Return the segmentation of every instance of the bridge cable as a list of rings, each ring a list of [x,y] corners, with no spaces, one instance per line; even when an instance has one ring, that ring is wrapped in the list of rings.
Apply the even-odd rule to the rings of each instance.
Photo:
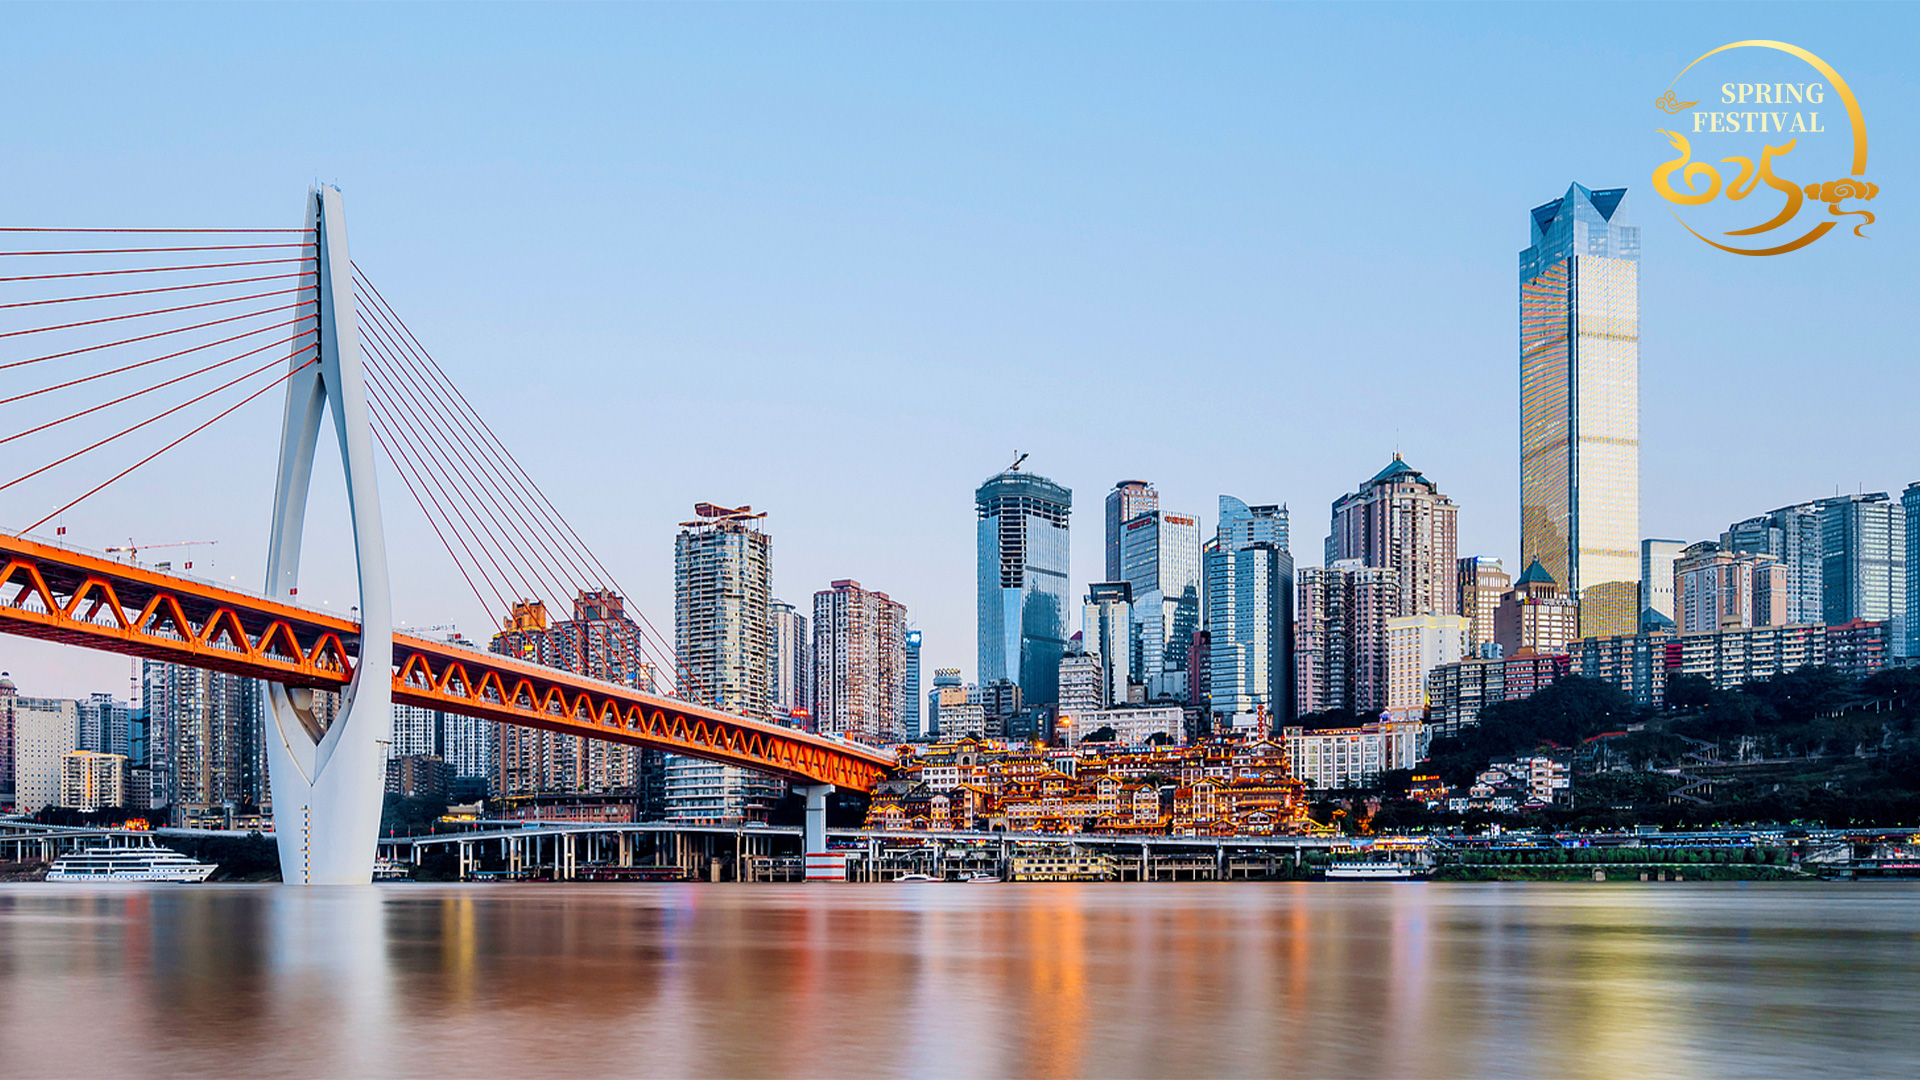
[[[55,280],[216,269],[227,269],[295,263],[309,263],[317,261],[313,255],[299,257],[178,265],[67,272],[46,274],[0,276],[0,283]]]
[[[416,353],[464,407],[478,429],[486,434],[525,486],[531,490],[547,508],[552,518],[573,540],[586,559],[599,568],[605,580],[624,596],[629,595],[584,542],[525,470],[506,448],[497,435],[428,353],[372,282],[356,267],[356,275],[372,296],[391,316],[412,343]],[[674,662],[668,665],[674,669],[676,685],[683,686],[686,681],[702,683],[677,649],[666,643],[664,637],[637,605],[634,610],[644,634],[650,633],[655,641]]]
[[[461,574],[483,609],[488,608],[488,601],[482,596],[471,575],[455,554],[445,535],[422,499],[413,481],[400,464],[388,439],[381,437],[379,420],[374,420],[371,425],[380,448],[421,510],[457,569]],[[455,536],[471,560],[473,554],[456,531]],[[491,591],[494,587],[489,579],[488,586]],[[496,603],[501,601],[496,592]]]
[[[568,562],[582,578],[592,577],[580,569],[580,563],[571,555],[577,550],[587,556],[584,560],[599,563],[580,541],[578,535],[547,499],[511,452],[499,441],[499,437],[459,391],[459,387],[445,373],[419,342],[376,287],[359,268],[355,266],[355,278],[364,285],[378,307],[372,307],[369,313],[388,334],[406,334],[402,344],[410,344],[406,351],[413,355],[416,370],[424,369],[427,384],[433,388],[437,398],[445,402],[445,396],[437,389],[441,386],[462,404],[472,421],[455,426],[469,431],[480,429],[492,437],[492,446],[479,444],[480,456],[498,477],[509,480],[516,474],[521,482],[507,482],[507,489],[524,508],[532,512],[532,520],[568,554]],[[639,607],[634,607],[634,613],[639,616],[639,628],[641,635],[637,641],[643,653],[648,653],[653,663],[675,672],[677,685],[687,677],[699,682],[680,659],[676,650],[664,642],[659,632]],[[529,504],[523,486],[531,486],[548,508],[546,514]],[[628,596],[618,581],[601,565],[601,578],[624,596]],[[574,538],[574,544],[567,544],[553,523],[557,523]],[[450,410],[461,411],[455,405],[447,404]],[[653,634],[653,642],[649,642],[648,633]],[[511,474],[505,465],[511,465]],[[394,331],[395,324],[400,331]]]
[[[282,358],[275,358],[267,363],[234,379],[94,443],[4,484],[0,484],[1,492],[136,431],[231,387],[282,362]]]
[[[4,437],[0,437],[0,445],[19,439],[164,388],[234,363],[275,347],[288,344],[302,337],[319,334],[318,327],[268,344],[162,382],[151,385],[106,402]],[[294,356],[314,346],[308,345],[295,350]]]
[[[294,310],[314,304],[315,300],[306,300],[296,303],[274,307],[115,341],[7,363],[0,363],[0,371],[68,357],[172,335],[275,313]]]
[[[223,418],[289,379],[299,371],[318,362],[318,357],[290,370],[272,382],[262,387],[211,418],[165,445],[26,528],[24,532],[31,532],[88,498]]]
[[[0,303],[0,310],[5,310],[68,303],[93,301],[217,287],[298,278],[317,277],[317,271],[300,271],[292,273],[276,274],[234,279],[201,282],[112,293],[65,297],[8,303]]]
[[[198,303],[148,311],[102,317],[93,319],[6,332],[0,332],[0,339],[4,339],[148,317],[219,306],[227,304],[272,297],[300,294],[308,291],[304,286],[294,289],[278,290],[248,295],[216,299]]]
[[[284,321],[182,350],[159,357],[134,363],[5,398],[0,398],[0,405],[3,405],[119,374],[274,330],[289,327],[304,321],[317,321],[317,314],[308,314]]]
[[[454,513],[434,494],[429,485],[440,486],[440,479],[431,473],[417,460],[417,448],[389,433],[393,421],[385,404],[370,398],[376,436],[380,439],[383,450],[391,455],[397,450],[401,462],[406,463],[402,478],[432,522],[432,513],[436,511],[463,550],[467,552],[473,570],[479,574],[504,609],[504,594],[511,591],[511,583],[481,539],[472,522]],[[501,578],[505,588],[495,582],[458,526],[465,521],[467,532],[481,548],[481,554]],[[456,559],[456,566],[465,571],[466,567]]]
[[[292,243],[246,244],[238,245],[87,249],[0,251],[0,257],[71,256],[87,256],[158,253],[299,248],[311,248],[315,246],[311,241],[303,241]]]

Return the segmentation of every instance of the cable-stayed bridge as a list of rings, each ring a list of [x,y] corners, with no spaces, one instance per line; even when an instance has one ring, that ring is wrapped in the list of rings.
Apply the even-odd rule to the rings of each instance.
[[[0,411],[0,474],[0,632],[244,675],[263,681],[274,819],[285,881],[315,884],[370,880],[395,703],[651,748],[758,770],[792,781],[808,796],[807,851],[824,850],[825,795],[835,787],[870,791],[894,763],[887,752],[730,713],[641,614],[639,644],[653,672],[671,673],[672,693],[659,693],[634,670],[613,671],[607,680],[394,631],[375,454],[397,475],[479,603],[496,612],[533,599],[554,606],[617,583],[348,255],[343,203],[336,188],[310,191],[300,228],[281,230],[0,228]],[[256,400],[284,387],[284,411],[264,589],[258,594],[83,551],[59,540],[61,516]],[[315,452],[330,427],[345,474],[359,594],[356,619],[312,609],[298,601],[302,537]],[[137,459],[76,492],[60,486],[62,476],[133,455]],[[313,706],[313,690],[339,691],[342,708],[330,719]],[[20,507],[30,496],[49,501],[43,512]]]

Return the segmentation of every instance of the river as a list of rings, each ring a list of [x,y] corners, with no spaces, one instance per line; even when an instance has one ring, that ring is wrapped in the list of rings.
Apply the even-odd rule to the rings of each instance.
[[[461,1076],[1597,1076],[1915,1075],[1920,1072],[1920,887],[1897,884],[1195,884],[1129,885],[397,885],[363,888],[0,885],[0,1075]]]

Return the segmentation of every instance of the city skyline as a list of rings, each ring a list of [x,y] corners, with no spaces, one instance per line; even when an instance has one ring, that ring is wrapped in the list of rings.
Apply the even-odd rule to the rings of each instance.
[[[191,14],[161,21],[139,13],[78,39],[58,11],[17,13],[17,24],[88,43],[85,54],[30,56],[4,78],[65,83],[47,64],[101,74],[100,83],[41,115],[8,120],[25,166],[0,186],[20,221],[107,224],[144,172],[175,178],[158,205],[178,224],[282,224],[306,176],[339,176],[356,201],[355,252],[421,315],[421,330],[490,417],[519,419],[503,436],[630,585],[632,605],[662,623],[670,613],[672,507],[727,490],[782,520],[781,590],[795,596],[844,576],[883,583],[924,631],[929,666],[972,666],[974,605],[950,580],[972,553],[964,492],[1017,448],[1034,452],[1034,468],[1088,497],[1126,476],[1152,479],[1168,505],[1207,508],[1220,493],[1256,492],[1299,508],[1329,503],[1397,446],[1461,506],[1459,552],[1500,558],[1519,575],[1511,253],[1525,244],[1517,212],[1570,181],[1640,190],[1662,150],[1643,93],[1728,32],[1703,12],[1619,13],[1618,25],[1648,48],[1577,87],[1580,131],[1511,140],[1512,124],[1540,132],[1559,107],[1518,101],[1495,120],[1445,103],[1496,99],[1564,61],[1577,12],[1543,11],[1523,29],[1493,10],[1343,12],[1214,11],[1138,90],[1097,73],[1160,40],[1165,16],[1146,11],[1099,25],[1071,12],[1018,14],[1034,50],[1008,69],[1009,86],[1043,107],[1024,119],[1001,103],[965,109],[989,17],[967,12],[894,13],[827,47],[851,80],[839,87],[744,26],[744,56],[772,63],[740,87],[741,102],[820,105],[794,128],[872,165],[892,195],[870,211],[821,193],[830,159],[773,136],[775,158],[801,170],[794,183],[703,140],[669,137],[663,165],[634,172],[626,155],[603,159],[620,180],[516,172],[486,198],[487,240],[470,238],[477,196],[450,179],[488,169],[501,139],[546,140],[523,110],[499,110],[505,135],[458,131],[472,143],[437,165],[392,161],[393,141],[445,104],[426,100],[395,121],[374,107],[414,84],[386,59],[365,57],[343,104],[298,105],[277,89],[222,107],[221,124],[302,115],[301,136],[276,135],[231,176],[144,131],[209,129],[213,117],[149,101],[103,126],[86,123],[124,79],[152,78],[149,42],[216,58],[236,34],[277,32],[291,16],[252,11],[212,38]],[[1698,244],[1643,199],[1642,535],[1700,540],[1765,509],[1855,490],[1901,492],[1916,437],[1892,424],[1872,454],[1801,445],[1699,492],[1686,471],[1761,422],[1781,426],[1853,408],[1850,388],[1804,377],[1804,357],[1847,357],[1894,400],[1915,392],[1904,348],[1879,321],[1824,317],[1913,291],[1891,215],[1871,243],[1817,247],[1788,259],[1735,260]],[[69,539],[90,546],[216,536],[215,572],[253,588],[264,562],[269,465],[252,460],[277,421],[266,408],[200,447],[184,447],[106,503],[71,515]],[[552,437],[590,394],[663,427],[657,447],[694,437],[700,416],[724,409],[765,430],[693,460],[636,447],[639,498],[606,500]],[[1807,43],[1845,70],[1874,118],[1876,171],[1909,161],[1911,81],[1879,42],[1840,42],[1811,14],[1772,11],[1767,33]],[[865,241],[831,246],[824,267],[807,260],[809,309],[786,304],[718,334],[736,309],[693,232],[627,208],[654,200],[719,230],[725,249],[767,267],[739,284],[755,302],[780,295],[813,235],[796,224],[817,200]],[[1153,385],[1169,415],[1205,418],[1230,384],[1250,415],[1275,418],[1285,438],[1189,439],[1174,422],[1092,437],[1076,410],[1103,371],[1117,384]],[[1380,196],[1411,152],[1424,156],[1446,213],[1430,243],[1408,250],[1396,215],[1308,215],[1326,199],[1283,177],[1318,175],[1336,147],[1350,153],[1353,207]],[[397,573],[419,587],[397,598],[396,619],[484,635],[504,613],[478,610],[387,483]],[[945,159],[856,136],[847,116],[990,136],[989,183],[970,190],[940,179]],[[64,697],[121,685],[114,661],[9,640],[0,667]],[[1092,183],[1042,146],[1069,109],[1092,109],[1092,139],[1135,167]],[[534,76],[554,66],[554,37],[508,12],[477,14],[472,48],[505,50]],[[955,30],[950,46],[916,46],[935,78],[884,116],[859,103],[911,76],[871,60],[930,26]],[[669,132],[690,70],[666,63],[607,98],[641,104],[635,134]],[[1277,74],[1259,50],[1292,31],[1346,27],[1369,41]],[[1359,375],[1414,388],[1428,407],[1381,426],[1343,417]],[[617,18],[611,39],[647,30],[713,61],[714,16],[688,12]],[[1478,66],[1428,59],[1431,37],[1495,30]],[[847,292],[889,267],[911,272],[881,292],[898,314],[872,320]],[[347,564],[310,542],[314,597],[346,597]],[[209,460],[232,464],[224,490],[167,501],[167,477],[207,476]],[[641,304],[597,314],[562,290],[598,278]],[[1074,604],[1103,563],[1098,528],[1074,537]],[[787,437],[800,419],[877,418],[854,436]],[[1195,172],[1150,165],[1196,148],[1183,127],[1198,115],[1213,124]],[[903,218],[900,200],[951,209],[967,234]],[[591,51],[570,67],[573,89],[614,79],[615,69]],[[1412,283],[1378,319],[1373,274],[1385,267]],[[1031,260],[1054,284],[990,282],[1008,258]],[[1315,103],[1283,127],[1246,105],[1292,97]],[[847,520],[836,508],[868,491],[886,492],[888,514]],[[423,39],[430,22],[399,12],[381,22],[400,43]],[[452,258],[484,283],[461,296],[440,283]],[[979,330],[962,330],[940,300],[968,293]],[[1358,112],[1376,132],[1356,148],[1341,117]],[[875,237],[905,226],[931,259]],[[210,90],[232,67],[200,65],[191,86]],[[1010,382],[1039,407],[996,410]],[[1137,95],[1159,92],[1179,107],[1140,114]],[[715,130],[769,138],[728,111]],[[1196,60],[1218,54],[1215,81],[1195,81]],[[1401,96],[1415,79],[1435,89],[1409,109]],[[737,171],[745,187],[713,191],[710,176]],[[641,364],[646,390],[607,376]],[[75,156],[98,166],[56,186]],[[315,491],[315,518],[333,516],[324,484]],[[1461,130],[1443,144],[1429,132],[1443,118]],[[1343,63],[1365,79],[1325,79],[1314,81]],[[451,85],[473,85],[455,59]]]

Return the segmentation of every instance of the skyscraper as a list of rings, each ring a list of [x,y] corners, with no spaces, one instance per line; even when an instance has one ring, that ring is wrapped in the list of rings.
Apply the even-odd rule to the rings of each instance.
[[[773,599],[770,603],[770,707],[773,717],[784,721],[795,718],[796,711],[808,715],[807,727],[811,728],[813,660],[808,617],[789,603]]]
[[[1652,619],[1649,613],[1656,614],[1670,626],[1677,619],[1674,569],[1676,560],[1687,546],[1686,541],[1648,538],[1641,541],[1641,625],[1658,627],[1660,620]]]
[[[918,741],[924,737],[922,714],[921,687],[922,632],[917,629],[907,631],[905,642],[904,711],[902,724],[905,739]]]
[[[1688,546],[1674,565],[1675,621],[1679,633],[1694,633],[1786,625],[1787,571],[1772,555],[1726,550],[1713,541],[1704,541]]]
[[[832,581],[830,589],[815,592],[813,610],[815,689],[814,722],[819,733],[837,735],[874,745],[896,743],[905,739],[906,609],[884,593],[866,590],[855,580]]]
[[[1469,620],[1468,643],[1469,650],[1495,642],[1495,614],[1500,598],[1511,586],[1511,579],[1500,559],[1483,556],[1467,556],[1459,559],[1457,565],[1458,613]]]
[[[1297,693],[1296,710],[1300,715],[1331,710],[1346,710],[1358,714],[1376,713],[1386,707],[1389,687],[1389,660],[1385,626],[1398,606],[1398,574],[1387,568],[1363,566],[1358,560],[1344,560],[1324,568],[1305,568],[1298,572],[1295,661]]]
[[[1124,480],[1117,483],[1105,499],[1105,581],[1116,581],[1122,578],[1121,532],[1126,522],[1141,514],[1158,509],[1158,493],[1150,482],[1138,480]]]
[[[1814,501],[1787,506],[1731,525],[1720,537],[1720,547],[1727,551],[1774,556],[1785,568],[1787,573],[1787,623],[1818,623],[1824,620],[1824,538],[1820,505]],[[1685,544],[1675,542],[1675,552]]]
[[[1328,563],[1355,559],[1365,565],[1393,569],[1398,579],[1396,616],[1457,614],[1457,508],[1448,497],[1438,492],[1436,485],[1410,466],[1396,453],[1391,462],[1355,491],[1333,502]]]
[[[1889,641],[1896,655],[1905,655],[1907,603],[1906,514],[1884,492],[1818,499],[1824,540],[1823,589],[1824,622],[1834,627],[1855,619],[1887,623]]]
[[[1232,496],[1221,495],[1216,537],[1205,552],[1205,637],[1209,645],[1207,692],[1212,713],[1225,718],[1226,726],[1242,730],[1255,726],[1261,710],[1265,710],[1269,735],[1294,716],[1295,679],[1293,639],[1294,566],[1287,544],[1287,510],[1279,505],[1251,506]]]
[[[703,503],[696,505],[696,520],[683,522],[675,543],[675,647],[686,674],[682,692],[696,702],[756,719],[769,719],[772,651],[769,646],[771,591],[771,541],[760,525],[765,515]],[[782,782],[739,767],[668,754],[665,781],[665,813],[669,820],[688,822],[734,822],[763,819],[785,794]]]
[[[1567,643],[1579,637],[1578,602],[1563,593],[1544,567],[1536,559],[1503,597],[1496,613],[1496,641],[1506,657],[1515,657],[1523,648],[1543,653],[1564,651]]]
[[[1902,506],[1904,513],[1904,546],[1906,565],[1906,622],[1907,636],[1906,656],[1920,658],[1920,481],[1915,481],[1906,488],[1902,497]]]
[[[1519,254],[1522,447],[1522,564],[1540,563],[1567,598],[1599,584],[1638,581],[1639,526],[1637,270],[1640,251],[1639,229],[1627,224],[1626,189],[1590,190],[1574,183],[1564,197],[1532,209],[1530,216],[1531,245]]]
[[[1122,527],[1122,576],[1129,584],[1132,592],[1131,667],[1134,681],[1144,684],[1149,700],[1187,698],[1187,658],[1195,631],[1200,627],[1200,573],[1198,520],[1195,516],[1155,509],[1136,516]]]
[[[976,492],[977,554],[978,677],[982,686],[1003,679],[1018,684],[1027,704],[1056,704],[1058,667],[1068,635],[1071,490],[1040,476],[1019,471],[1016,465],[984,482]]]
[[[254,806],[264,812],[271,801],[266,771],[261,689],[255,681],[231,674],[149,660],[143,662],[142,697],[148,712],[154,766],[168,769],[168,790],[176,824],[221,813],[228,807]],[[326,713],[332,702],[315,693],[316,712]]]
[[[1127,703],[1132,651],[1131,586],[1123,580],[1090,584],[1083,608],[1082,639],[1084,651],[1099,659],[1106,686],[1104,701],[1108,706]]]

